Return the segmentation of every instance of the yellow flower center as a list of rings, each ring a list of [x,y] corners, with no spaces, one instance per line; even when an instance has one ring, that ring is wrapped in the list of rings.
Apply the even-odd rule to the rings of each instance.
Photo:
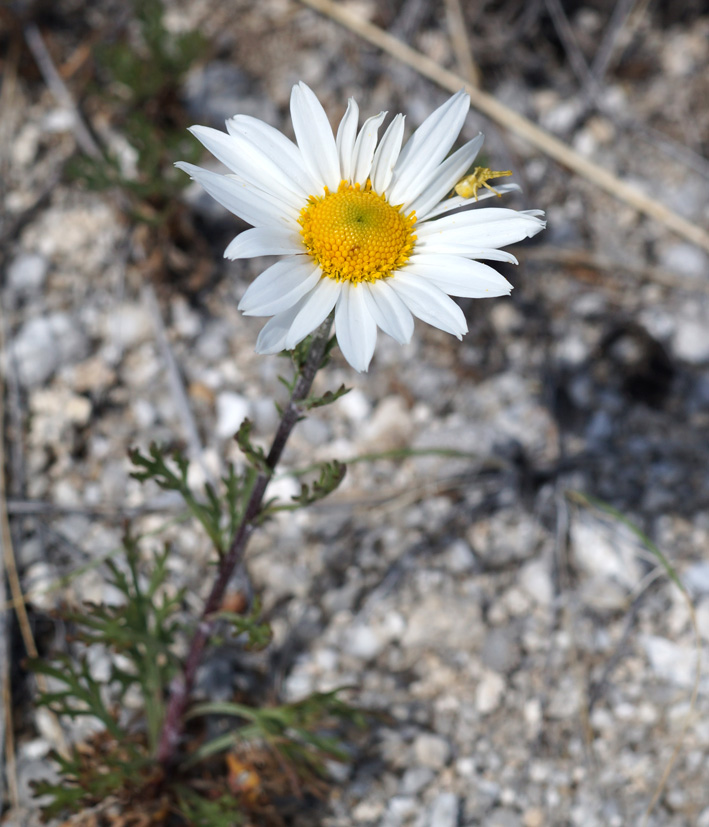
[[[406,216],[396,207],[391,205],[384,196],[372,191],[369,179],[363,189],[360,184],[351,185],[343,180],[335,193],[325,188],[325,196],[311,196],[300,214],[301,235],[309,253],[320,266],[325,275],[338,281],[371,282],[390,276],[394,271],[405,264],[411,254],[416,237],[413,233],[415,212]]]

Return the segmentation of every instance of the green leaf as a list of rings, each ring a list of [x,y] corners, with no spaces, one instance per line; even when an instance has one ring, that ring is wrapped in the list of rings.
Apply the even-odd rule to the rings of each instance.
[[[202,744],[190,757],[188,765],[192,765],[208,757],[228,749],[235,744],[256,740],[263,740],[301,771],[317,772],[321,770],[323,758],[346,760],[349,756],[338,737],[327,731],[328,722],[341,721],[363,726],[365,721],[363,713],[340,700],[338,694],[342,688],[328,693],[316,693],[300,702],[265,708],[260,708],[232,702],[212,702],[195,705],[187,715],[191,718],[212,715],[235,719],[236,725],[230,731]]]
[[[189,824],[195,827],[236,827],[244,822],[240,813],[240,804],[239,799],[227,793],[215,799],[205,798],[187,787],[182,787],[179,792],[181,814],[189,819]]]
[[[251,466],[260,472],[270,474],[273,470],[268,466],[266,454],[262,448],[253,444],[251,440],[251,432],[253,428],[253,424],[247,417],[242,423],[238,431],[235,436],[235,440]]]
[[[328,391],[321,396],[317,396],[311,395],[301,402],[300,405],[303,409],[308,410],[328,405],[333,403],[343,396],[350,392],[351,388],[347,388],[343,383],[336,391]]]
[[[233,633],[237,635],[245,634],[248,638],[247,650],[259,651],[267,647],[272,638],[272,631],[269,624],[260,619],[260,604],[256,602],[250,613],[246,615],[223,611],[214,615],[215,619],[226,621],[230,624]]]
[[[281,511],[295,510],[321,500],[337,489],[345,477],[347,465],[336,460],[321,463],[310,470],[320,470],[319,478],[311,484],[301,482],[301,489],[299,494],[292,497],[293,504],[266,504],[262,509],[262,515],[269,515]]]
[[[178,474],[169,466],[166,457],[167,450],[153,442],[149,448],[149,454],[144,454],[138,449],[129,450],[129,457],[134,466],[140,470],[132,471],[131,476],[141,482],[151,480],[165,490],[173,490],[179,492],[189,510],[202,525],[217,551],[222,555],[225,549],[221,526],[221,504],[208,483],[205,487],[205,501],[199,501],[188,484],[189,461],[179,450],[172,451],[169,457],[177,467]]]

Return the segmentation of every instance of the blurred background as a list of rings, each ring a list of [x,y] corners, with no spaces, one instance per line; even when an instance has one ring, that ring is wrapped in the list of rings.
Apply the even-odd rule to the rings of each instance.
[[[337,354],[318,387],[353,386],[351,394],[302,423],[289,446],[284,470],[324,459],[377,456],[352,465],[339,492],[312,510],[274,522],[252,540],[247,568],[276,634],[257,681],[278,699],[349,684],[358,704],[381,712],[323,797],[283,805],[280,824],[530,827],[638,825],[656,796],[647,824],[665,827],[708,827],[709,684],[695,657],[709,643],[709,252],[573,173],[472,108],[460,140],[485,132],[484,164],[513,171],[523,193],[504,197],[504,206],[547,211],[548,230],[515,249],[521,265],[500,267],[516,287],[510,299],[461,302],[471,330],[462,343],[423,324],[404,348],[382,335],[369,374],[356,375]],[[208,548],[197,529],[170,521],[176,504],[130,479],[126,448],[155,440],[185,446],[199,475],[216,476],[238,453],[231,436],[247,415],[264,445],[274,430],[287,361],[252,352],[262,320],[240,317],[237,301],[266,261],[224,261],[223,248],[244,227],[172,166],[179,159],[218,168],[185,129],[195,123],[218,127],[237,112],[257,116],[292,136],[288,107],[291,86],[301,79],[313,88],[335,125],[353,95],[364,117],[385,110],[407,114],[407,135],[450,94],[344,26],[294,0],[90,0],[42,0],[0,6],[0,261],[4,491],[15,560],[38,650],[64,646],[64,630],[50,615],[59,605],[112,600],[99,561],[117,547],[127,516],[145,533],[161,527],[174,545],[169,567],[176,587],[189,586],[192,612],[207,578]],[[675,3],[643,0],[357,1],[337,3],[474,84],[603,168],[701,229],[709,225],[709,12],[702,0]],[[7,824],[35,824],[29,781],[52,773],[47,756],[58,736],[32,703],[32,683],[20,666],[27,646],[6,604],[1,623],[5,686],[3,726],[13,729],[19,798]],[[242,652],[225,648],[206,665],[200,691],[209,698],[251,690]],[[686,599],[627,520],[661,548],[697,610],[694,628]],[[287,472],[276,484],[283,496],[298,490]],[[598,509],[584,495],[607,502],[617,513]]]

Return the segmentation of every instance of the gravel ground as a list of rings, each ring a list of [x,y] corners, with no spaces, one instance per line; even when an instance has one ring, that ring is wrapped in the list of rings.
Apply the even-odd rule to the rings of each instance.
[[[353,464],[339,492],[315,508],[275,520],[252,539],[247,569],[274,627],[270,680],[285,699],[349,684],[359,705],[379,711],[349,767],[339,768],[336,791],[315,822],[324,825],[542,827],[547,825],[709,827],[709,678],[703,665],[695,704],[690,708],[698,644],[706,661],[709,629],[709,256],[555,164],[471,111],[462,138],[484,131],[490,166],[513,169],[525,192],[509,198],[509,206],[547,210],[549,230],[517,249],[522,265],[502,268],[516,286],[511,299],[461,302],[471,329],[463,343],[422,324],[406,348],[382,337],[368,375],[356,375],[339,355],[318,380],[321,390],[346,383],[353,392],[298,426],[284,459],[285,472],[314,461],[404,448],[452,448],[464,452],[458,459],[431,454]],[[155,502],[156,492],[130,479],[126,448],[156,440],[201,446],[194,471],[216,475],[225,459],[238,459],[230,436],[246,414],[265,444],[274,427],[284,361],[252,352],[261,320],[240,317],[235,305],[263,261],[225,262],[220,254],[241,225],[193,186],[185,190],[180,227],[162,247],[144,226],[127,220],[120,195],[82,188],[59,174],[77,144],[66,107],[58,103],[22,51],[4,119],[2,263],[9,508],[17,540],[15,553],[37,630],[47,629],[47,613],[65,602],[111,600],[101,570],[88,565],[119,544],[124,511]],[[697,4],[654,6],[624,24],[595,98],[584,92],[544,5],[515,0],[466,9],[472,50],[488,91],[619,176],[701,226],[708,226],[709,81],[709,21]],[[200,2],[168,2],[165,24],[175,33],[199,27],[211,45],[209,57],[190,71],[180,93],[190,122],[216,125],[237,111],[256,115],[287,131],[289,88],[301,78],[317,92],[334,122],[354,94],[363,113],[406,111],[410,130],[447,94],[326,19],[288,0]],[[51,53],[77,97],[82,75],[67,68],[88,38],[108,24],[117,4],[102,0],[83,13],[81,3],[65,0],[34,12]],[[445,66],[456,68],[442,3],[347,3]],[[36,818],[28,782],[50,772],[46,757],[55,736],[42,715],[28,706],[16,727],[21,808],[2,822],[20,826]],[[166,528],[176,547],[170,562],[174,583],[202,593],[209,550],[196,528]],[[601,53],[613,3],[565,4],[578,49],[592,67]],[[626,524],[579,502],[573,491],[604,499],[657,543],[686,585],[696,612],[697,641],[686,599]],[[238,679],[240,656],[219,654],[202,680],[207,695]],[[89,111],[93,129],[105,140],[121,130]],[[676,750],[676,762],[646,823],[642,819]],[[140,530],[155,529],[170,516],[160,512],[137,519]],[[188,404],[176,398],[172,356]],[[277,485],[284,495],[297,485],[286,472]]]

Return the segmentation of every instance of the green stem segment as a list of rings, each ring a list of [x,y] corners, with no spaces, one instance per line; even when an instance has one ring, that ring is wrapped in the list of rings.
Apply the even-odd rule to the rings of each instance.
[[[302,413],[301,403],[308,397],[315,375],[322,364],[327,349],[332,321],[329,317],[315,332],[306,358],[273,440],[266,462],[267,469],[258,474],[242,518],[227,552],[221,560],[216,578],[205,604],[191,642],[182,673],[171,682],[170,695],[157,750],[157,760],[166,770],[174,766],[178,759],[178,748],[184,725],[184,715],[202,658],[215,624],[214,614],[221,608],[228,584],[238,564],[242,561],[246,546],[261,510],[266,489],[292,431]]]

